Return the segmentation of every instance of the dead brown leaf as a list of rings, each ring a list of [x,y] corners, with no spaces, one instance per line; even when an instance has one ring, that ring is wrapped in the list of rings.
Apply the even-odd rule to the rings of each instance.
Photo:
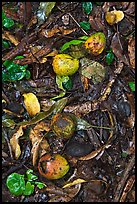
[[[124,49],[121,42],[120,35],[117,33],[115,33],[112,39],[111,45],[113,52],[116,56],[118,58],[124,63],[129,66],[130,66],[129,61],[125,54],[124,53]],[[125,43],[127,42],[123,42],[123,44]]]
[[[51,29],[43,29],[40,34],[45,37],[49,38],[54,36],[55,34],[60,33],[64,35],[67,35],[75,31],[77,28],[69,29],[65,29],[63,26],[61,27],[56,26]]]
[[[48,122],[46,125],[46,123],[42,121],[43,122],[38,123],[33,129],[31,129],[29,137],[32,143],[32,147],[31,154],[32,154],[33,166],[35,166],[37,161],[38,157],[40,158],[43,155],[49,151],[50,147],[46,139],[45,139],[43,134],[41,133],[45,131],[48,132],[50,130]]]
[[[130,61],[131,66],[134,68],[135,68],[135,38],[131,36],[128,41],[128,53]]]
[[[14,152],[15,159],[17,160],[21,154],[21,151],[19,143],[19,139],[23,134],[23,129],[22,128],[24,127],[20,126],[17,131],[18,132],[14,133],[10,140],[10,144],[13,152]]]

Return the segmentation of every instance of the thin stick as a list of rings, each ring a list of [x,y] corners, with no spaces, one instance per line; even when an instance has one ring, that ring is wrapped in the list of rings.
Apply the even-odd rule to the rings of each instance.
[[[87,32],[84,30],[82,28],[79,24],[69,12],[68,14],[73,20],[77,25],[84,33],[84,34],[88,36]]]

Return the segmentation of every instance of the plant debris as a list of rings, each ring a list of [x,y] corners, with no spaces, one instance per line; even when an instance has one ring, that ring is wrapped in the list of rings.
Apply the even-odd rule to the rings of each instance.
[[[9,202],[131,202],[135,202],[135,2],[2,2],[2,202]]]

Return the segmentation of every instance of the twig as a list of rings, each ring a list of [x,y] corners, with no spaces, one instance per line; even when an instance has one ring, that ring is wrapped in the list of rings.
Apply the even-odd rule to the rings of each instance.
[[[73,20],[77,25],[83,32],[84,34],[88,36],[88,33],[83,29],[82,28],[79,24],[69,12],[68,14]]]
[[[132,156],[129,163],[128,164],[122,177],[120,182],[119,182],[116,190],[114,194],[114,197],[113,202],[119,202],[119,200],[121,196],[122,192],[126,182],[129,175],[129,173],[132,169],[135,164],[135,154],[133,155]]]

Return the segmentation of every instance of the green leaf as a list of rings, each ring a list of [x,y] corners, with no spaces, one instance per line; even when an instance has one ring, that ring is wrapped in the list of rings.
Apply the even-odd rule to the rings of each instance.
[[[5,127],[11,127],[15,125],[15,124],[14,120],[13,120],[9,118],[3,119],[2,117],[2,125]]]
[[[28,181],[27,182],[25,188],[24,192],[23,190],[23,195],[28,195],[28,196],[32,194],[34,191],[34,185],[32,184]]]
[[[106,61],[109,66],[113,61],[114,59],[114,54],[112,52],[108,52],[108,54],[106,56]]]
[[[69,76],[62,76],[56,75],[56,84],[58,85],[58,89],[59,88],[64,91],[59,94],[59,95],[52,98],[50,99],[53,100],[63,97],[64,95],[65,97],[66,91],[63,86],[63,82],[67,82],[69,80]]]
[[[92,9],[92,3],[90,2],[82,2],[82,6],[84,10],[85,13],[89,15],[91,13]]]
[[[6,183],[7,186],[12,194],[16,196],[22,195],[24,190],[25,190],[25,184],[24,175],[21,175],[17,173],[12,173],[12,174],[8,176]]]
[[[47,186],[45,185],[47,184],[45,184],[41,182],[35,182],[35,183],[39,189],[41,189]]]
[[[72,45],[77,45],[84,42],[85,40],[86,39],[77,40],[79,39],[75,40],[72,40],[64,44],[61,48],[61,52],[62,52],[69,48],[71,44]]]
[[[126,158],[128,155],[128,153],[124,151],[123,150],[122,155],[121,153],[122,158]]]
[[[2,10],[2,22],[6,17],[4,10]]]
[[[90,23],[88,22],[82,21],[84,22],[81,22],[79,23],[82,28],[87,31],[90,30]]]
[[[26,173],[27,177],[28,182],[29,181],[33,181],[39,178],[35,175],[31,173],[33,173],[33,170],[29,169],[29,171],[28,169]]]
[[[6,17],[6,18],[3,19],[2,24],[4,27],[9,28],[13,26],[14,25],[14,21],[11,19]]]
[[[128,83],[132,91],[135,92],[135,82],[130,82]]]
[[[4,40],[2,40],[2,46],[5,48],[9,48],[10,46],[9,42],[8,42]]]
[[[67,90],[73,89],[72,88],[73,84],[71,79],[70,79],[66,82],[64,82],[62,83],[64,88]]]
[[[6,60],[3,64],[6,68],[8,70],[3,70],[2,73],[2,80],[5,81],[9,81],[11,82],[23,79],[25,76],[28,80],[30,77],[30,71],[25,69],[29,66],[28,65],[24,65],[22,66],[13,62],[15,61],[13,60],[17,59],[25,58],[22,56],[17,56],[16,58],[12,60]]]

